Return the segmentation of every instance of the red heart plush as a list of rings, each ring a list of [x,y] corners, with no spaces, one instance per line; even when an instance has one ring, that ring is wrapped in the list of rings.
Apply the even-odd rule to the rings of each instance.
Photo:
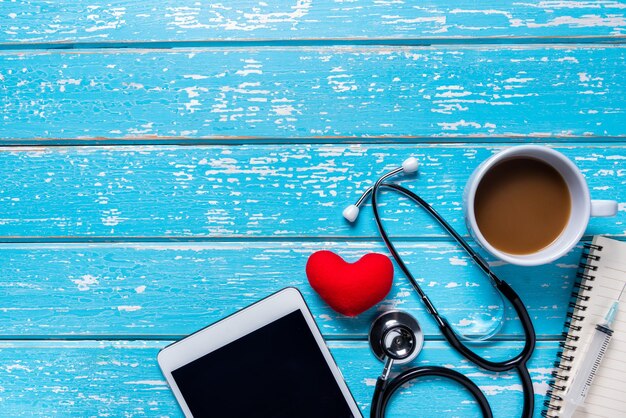
[[[314,253],[309,257],[306,267],[306,272],[310,285],[331,308],[340,313],[347,316],[355,316],[367,310],[385,298],[391,289],[393,278],[393,264],[386,255],[374,253],[367,254],[353,264],[345,261],[338,255],[330,251],[319,251]]]

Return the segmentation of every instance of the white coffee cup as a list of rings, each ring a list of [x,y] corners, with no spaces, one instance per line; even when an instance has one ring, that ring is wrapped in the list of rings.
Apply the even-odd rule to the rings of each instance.
[[[489,158],[479,165],[470,177],[466,185],[464,195],[464,204],[465,218],[468,229],[475,240],[490,253],[503,261],[522,266],[531,266],[549,263],[559,258],[568,252],[579,242],[587,227],[590,217],[604,217],[615,216],[617,212],[617,202],[610,200],[591,200],[589,191],[585,178],[573,162],[562,154],[548,147],[533,145],[511,147],[498,153]],[[546,247],[536,252],[522,255],[506,253],[495,248],[484,237],[477,225],[474,207],[477,188],[486,173],[503,160],[524,157],[536,159],[547,163],[559,172],[567,184],[571,200],[571,208],[570,215],[567,225],[556,240]]]

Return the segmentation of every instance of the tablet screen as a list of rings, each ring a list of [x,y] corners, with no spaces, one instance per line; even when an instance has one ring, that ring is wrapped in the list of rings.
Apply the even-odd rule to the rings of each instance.
[[[301,311],[297,310],[171,372],[173,377],[194,417],[304,417],[353,417],[350,409]]]

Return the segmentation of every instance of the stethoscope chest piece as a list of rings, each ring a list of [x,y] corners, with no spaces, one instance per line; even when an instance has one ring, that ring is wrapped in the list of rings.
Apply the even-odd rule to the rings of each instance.
[[[422,348],[424,341],[424,336],[420,326],[416,319],[407,313],[399,310],[391,310],[382,314],[375,319],[371,325],[368,338],[370,346],[375,356],[383,362],[392,358],[395,364],[404,364],[410,362],[418,355]]]

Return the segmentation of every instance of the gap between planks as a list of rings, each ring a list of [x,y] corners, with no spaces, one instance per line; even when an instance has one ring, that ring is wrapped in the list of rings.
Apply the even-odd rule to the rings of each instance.
[[[177,341],[189,335],[187,334],[139,335],[105,335],[93,334],[81,336],[82,335],[31,335],[27,336],[11,335],[0,335],[0,342],[4,343],[17,342],[92,342],[105,341],[109,342],[122,341]],[[333,335],[324,335],[324,340],[336,342],[347,341],[365,342],[368,340],[366,335],[357,335],[335,334]],[[494,342],[521,342],[525,341],[525,337],[521,335],[499,335],[491,338],[487,341]],[[555,335],[547,334],[545,335],[537,335],[537,342],[560,342],[564,340],[563,335]],[[445,337],[438,335],[424,335],[425,341],[435,341],[446,342]],[[482,343],[475,343],[479,345]]]
[[[278,146],[299,145],[346,145],[355,144],[414,145],[477,146],[504,143],[513,145],[524,144],[544,144],[549,143],[561,145],[565,143],[575,145],[586,144],[590,141],[598,141],[606,145],[598,146],[604,148],[611,145],[626,145],[626,134],[621,136],[576,136],[554,135],[550,136],[514,135],[506,137],[499,135],[490,136],[486,135],[458,135],[450,134],[443,136],[364,136],[360,137],[350,136],[290,137],[253,137],[225,136],[203,137],[163,136],[138,136],[119,138],[90,137],[86,138],[34,138],[24,139],[4,138],[0,139],[0,150],[7,148],[36,147],[38,146],[52,148],[82,146],[104,147],[111,146],[192,146],[231,146],[270,145]]]
[[[462,49],[476,50],[487,49],[492,50],[498,48],[504,50],[525,50],[544,49],[567,50],[575,49],[614,48],[618,49],[626,47],[626,37],[619,42],[603,43],[599,42],[587,43],[583,42],[567,43],[550,43],[548,38],[538,43],[513,43],[509,44],[489,43],[475,44],[471,43],[445,44],[404,44],[358,43],[352,42],[344,44],[314,44],[310,45],[254,44],[248,45],[237,41],[227,46],[210,43],[204,46],[184,45],[177,47],[172,47],[167,43],[158,43],[154,45],[134,44],[127,46],[112,45],[104,48],[101,43],[87,44],[92,46],[85,46],[80,48],[69,47],[74,44],[60,44],[68,46],[63,48],[28,48],[26,43],[17,48],[5,48],[0,43],[0,54],[7,55],[15,54],[26,55],[46,55],[54,53],[65,54],[100,54],[123,53],[136,54],[161,52],[192,53],[229,50],[234,52],[257,51],[281,51],[296,50],[341,51],[358,52],[394,50],[427,50]]]
[[[609,45],[626,43],[626,35],[615,35],[611,36],[574,36],[526,37],[522,36],[514,37],[503,36],[485,37],[455,37],[445,38],[441,37],[423,38],[339,38],[311,39],[244,39],[234,40],[212,39],[189,41],[110,41],[88,42],[22,42],[0,43],[0,50],[70,50],[93,49],[173,49],[217,47],[221,48],[236,47],[287,47],[356,46],[424,46],[500,45],[506,47],[513,45],[565,45],[570,46],[578,44],[590,45],[595,44]]]
[[[82,138],[62,139],[58,138],[14,139],[0,138],[0,152],[44,151],[50,149],[56,151],[62,151],[96,149],[105,149],[130,151],[148,149],[168,148],[172,149],[224,147],[243,148],[250,148],[266,146],[280,147],[291,146],[297,147],[322,145],[333,146],[353,145],[372,148],[382,145],[390,147],[395,145],[405,147],[412,145],[429,149],[452,149],[475,148],[479,149],[506,148],[514,144],[538,144],[550,147],[564,149],[572,148],[601,149],[622,148],[626,147],[626,134],[622,136],[548,136],[544,137],[530,136],[504,136],[500,135],[489,136],[470,136],[432,137],[426,136],[394,137],[376,136],[354,137],[323,137],[295,138],[231,137],[209,138],[163,137],[164,140],[172,140],[171,144],[152,137],[112,138]],[[75,141],[75,143],[61,142],[59,141]],[[58,143],[47,143],[47,141],[57,141]],[[272,142],[255,142],[267,140]],[[292,142],[283,142],[285,139]],[[139,141],[134,143],[128,141]]]
[[[17,244],[32,244],[44,246],[48,244],[65,244],[69,245],[84,244],[94,244],[98,245],[111,244],[131,245],[136,244],[142,244],[147,245],[151,244],[188,243],[250,243],[266,242],[279,243],[291,242],[295,243],[302,242],[332,242],[361,243],[382,242],[380,236],[301,236],[297,237],[289,236],[257,236],[235,235],[233,236],[163,236],[141,237],[114,237],[98,236],[88,237],[73,236],[61,237],[40,236],[22,237],[0,236],[0,248],[13,247]],[[408,242],[413,243],[456,243],[452,237],[434,236],[405,236],[394,239],[394,243]],[[589,242],[593,239],[593,235],[584,235],[579,242]],[[623,235],[609,234],[601,234],[610,238],[620,239]],[[470,235],[462,235],[464,239],[471,240]]]

